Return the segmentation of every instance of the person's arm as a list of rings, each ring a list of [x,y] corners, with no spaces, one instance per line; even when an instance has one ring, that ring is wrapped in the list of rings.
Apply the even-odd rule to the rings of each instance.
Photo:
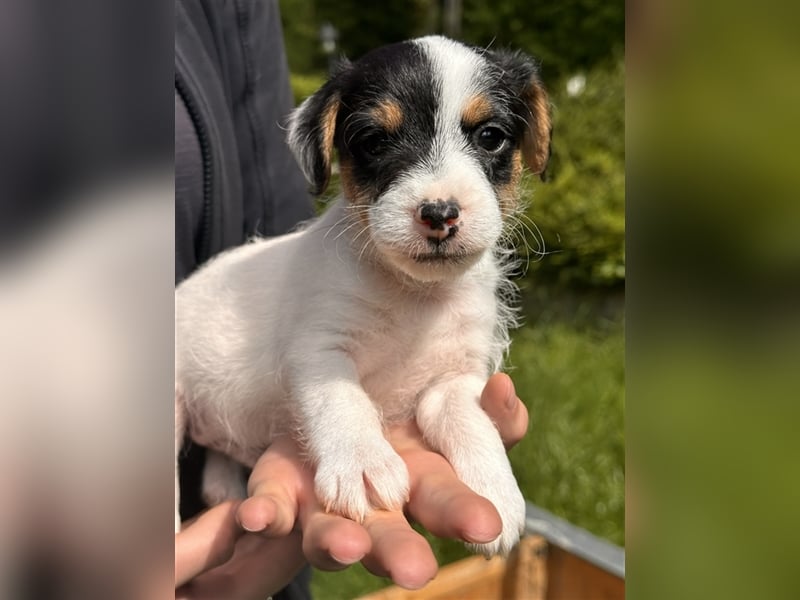
[[[286,437],[271,445],[255,466],[249,482],[250,498],[240,502],[230,502],[211,509],[186,526],[176,537],[176,597],[190,599],[219,597],[222,589],[225,597],[260,598],[279,589],[289,581],[306,560],[321,570],[338,570],[360,561],[374,574],[389,577],[401,587],[420,588],[435,576],[438,566],[428,542],[414,531],[403,512],[375,511],[361,524],[337,515],[326,513],[314,495],[313,474],[305,464],[295,443]],[[408,466],[411,484],[410,500],[406,508],[409,517],[425,526],[433,535],[473,542],[489,542],[501,531],[500,518],[491,503],[474,493],[461,483],[445,459],[425,446],[414,423],[395,427],[390,430],[389,439]],[[516,395],[513,384],[507,375],[497,374],[488,381],[480,403],[495,423],[506,446],[511,447],[524,436],[528,425],[528,411]]]

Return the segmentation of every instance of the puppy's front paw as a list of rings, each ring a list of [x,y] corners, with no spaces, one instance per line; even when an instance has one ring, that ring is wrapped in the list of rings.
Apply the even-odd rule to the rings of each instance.
[[[381,436],[369,442],[357,443],[346,449],[326,454],[320,458],[315,477],[315,484],[318,498],[328,511],[338,513],[360,522],[374,508],[401,510],[408,497],[409,491],[408,474],[405,464],[386,440]]]
[[[461,474],[461,478],[473,491],[489,500],[495,507],[501,518],[503,527],[500,536],[491,542],[482,544],[466,544],[471,551],[490,557],[498,554],[506,556],[518,542],[525,525],[525,501],[509,466],[505,464],[504,468],[492,475],[483,469],[466,472]]]

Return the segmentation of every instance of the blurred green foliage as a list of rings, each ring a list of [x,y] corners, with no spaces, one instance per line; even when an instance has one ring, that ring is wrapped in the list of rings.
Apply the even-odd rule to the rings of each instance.
[[[624,331],[620,320],[609,331],[576,327],[571,323],[562,321],[539,326],[522,328],[514,334],[509,371],[528,408],[531,418],[531,429],[523,442],[509,452],[515,474],[526,499],[616,544],[624,545],[624,365],[620,359],[624,353]]]
[[[291,73],[324,73],[326,69],[326,59],[322,49],[319,35],[322,22],[317,15],[316,8],[316,0],[279,0],[285,45]]]
[[[627,594],[630,598],[700,600],[711,598],[790,600],[798,597],[797,567],[800,554],[800,434],[800,287],[800,171],[797,167],[800,150],[800,79],[786,75],[797,71],[800,42],[797,29],[800,7],[797,3],[673,2],[643,12],[629,31],[628,118],[632,124],[628,156],[636,202],[629,209],[636,247],[635,298],[628,354],[628,380],[632,404],[627,416],[629,501]]]
[[[291,85],[295,103],[297,105],[320,88],[325,83],[325,77],[319,74],[309,74],[291,73],[290,77]]]
[[[388,1],[367,3],[362,0],[316,0],[317,14],[322,22],[331,22],[339,32],[339,46],[347,57],[354,59],[379,46],[415,37],[425,32],[427,18],[434,3],[429,0],[406,0],[402,2]]]
[[[624,48],[625,3],[621,0],[603,2],[599,0],[565,0],[555,3],[529,2],[518,0],[464,0],[460,39],[484,47],[513,47],[527,51],[541,61],[544,78],[549,81],[592,67],[599,62],[622,57]],[[354,60],[373,47],[422,35],[443,32],[443,9],[441,0],[413,0],[366,3],[355,0],[279,0],[291,70],[297,72],[325,72],[328,67],[319,36],[320,27],[328,21],[339,31],[338,52]]]
[[[554,107],[552,156],[547,173],[548,180],[545,184],[528,178],[524,185],[523,199],[528,203],[525,220],[531,226],[524,229],[522,253],[529,261],[527,276],[540,284],[545,282],[576,287],[610,287],[622,285],[625,277],[625,254],[624,75],[623,63],[603,64],[596,66],[584,75],[585,85],[580,93],[571,96],[567,91],[567,79],[550,89]]]
[[[371,49],[382,45],[407,39],[432,31],[431,15],[435,12],[437,3],[430,0],[395,1],[367,3],[356,0],[280,0],[281,13],[290,68],[294,72],[326,72],[328,68],[327,58],[321,47],[320,30],[324,23],[332,23],[338,34],[336,56],[343,55],[351,59],[356,59]]]
[[[599,62],[622,57],[625,26],[625,4],[619,0],[604,2],[600,0],[562,0],[558,2],[529,2],[510,0],[487,2],[483,0],[464,0],[463,39],[480,46],[503,47],[509,46],[525,50],[540,61],[544,80],[550,81],[589,69]]]

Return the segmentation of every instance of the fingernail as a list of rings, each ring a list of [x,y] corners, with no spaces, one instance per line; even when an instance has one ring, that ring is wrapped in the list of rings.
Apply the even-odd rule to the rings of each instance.
[[[488,543],[493,541],[499,537],[500,533],[488,532],[464,532],[463,537],[463,541],[468,542],[466,543],[483,544]]]
[[[340,564],[345,565],[351,565],[359,561],[364,556],[352,557],[340,557],[332,553],[330,553],[331,558]]]

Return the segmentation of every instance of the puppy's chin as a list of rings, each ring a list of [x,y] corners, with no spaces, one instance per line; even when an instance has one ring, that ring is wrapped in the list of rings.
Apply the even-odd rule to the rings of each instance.
[[[397,274],[421,283],[445,282],[457,279],[478,262],[484,254],[485,250],[467,251],[456,249],[441,252],[426,250],[421,252],[415,249],[408,251],[401,251],[396,248],[378,250],[386,266]]]

